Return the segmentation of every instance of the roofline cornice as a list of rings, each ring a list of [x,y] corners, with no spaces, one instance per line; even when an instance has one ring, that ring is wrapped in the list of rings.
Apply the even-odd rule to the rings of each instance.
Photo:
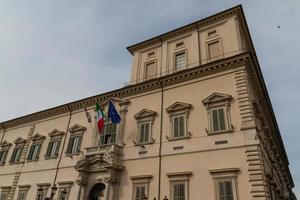
[[[115,90],[83,99],[48,109],[13,119],[0,123],[1,125],[0,130],[18,126],[26,124],[31,123],[51,117],[57,116],[78,110],[95,105],[97,101],[102,102],[115,97],[124,98],[135,95],[141,93],[158,89],[162,86],[160,85],[167,86],[172,85],[186,80],[190,80],[201,76],[205,76],[219,71],[234,67],[235,65],[250,59],[248,53],[243,53],[238,55],[226,58],[185,70],[172,74],[166,76],[153,79],[140,83],[128,86]]]
[[[163,41],[168,40],[175,37],[188,33],[206,26],[208,26],[229,17],[242,11],[242,6],[240,5],[236,5],[238,6],[233,7],[221,12],[217,13],[213,15],[197,21],[184,26],[178,28],[168,32],[149,39],[133,45],[127,47],[127,49],[132,55],[137,51],[141,49],[161,43]]]

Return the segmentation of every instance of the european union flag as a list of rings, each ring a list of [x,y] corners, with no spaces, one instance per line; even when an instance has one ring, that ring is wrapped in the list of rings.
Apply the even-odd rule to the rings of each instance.
[[[109,102],[108,114],[108,118],[110,118],[112,122],[113,123],[115,124],[120,123],[121,119],[120,115],[119,114],[115,108],[111,100]]]

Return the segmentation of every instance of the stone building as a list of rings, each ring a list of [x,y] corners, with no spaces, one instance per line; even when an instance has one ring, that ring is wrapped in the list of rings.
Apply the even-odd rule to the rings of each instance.
[[[62,200],[99,200],[138,200],[145,199],[194,200],[198,199],[217,200],[282,200],[296,200],[293,190],[294,184],[289,168],[289,163],[249,32],[241,5],[222,12],[131,46],[127,48],[133,57],[131,79],[128,85],[119,89],[38,112],[0,123],[0,176],[1,200],[41,200],[46,198]],[[98,101],[106,113],[109,100],[112,100],[122,119],[118,125],[106,119],[103,133],[98,135],[95,120],[95,103]]]

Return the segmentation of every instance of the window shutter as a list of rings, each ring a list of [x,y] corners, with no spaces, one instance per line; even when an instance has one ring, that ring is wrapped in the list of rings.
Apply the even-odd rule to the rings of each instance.
[[[219,191],[219,199],[221,200],[225,200],[225,195],[224,186],[224,182],[220,182],[218,183]]]
[[[220,130],[225,130],[226,129],[225,122],[224,110],[225,109],[221,108],[219,109],[218,110],[219,118]]]
[[[72,153],[72,149],[74,144],[73,145],[74,141],[74,137],[70,136],[67,149],[67,153],[71,154]]]
[[[218,111],[216,110],[212,110],[212,119],[213,131],[219,131],[219,127],[218,116]]]
[[[27,160],[32,160],[33,158],[32,159],[33,153],[33,149],[34,151],[35,144],[32,144],[29,151],[28,155]]]
[[[16,147],[13,151],[10,162],[13,163],[15,159],[16,151]]]
[[[219,41],[215,41],[215,42],[208,44],[209,55],[209,59],[215,59],[219,57],[220,56],[221,56],[220,46],[220,42]]]
[[[1,194],[1,198],[0,199],[2,200],[6,200],[7,198],[7,194],[9,193],[3,192]]]
[[[48,145],[47,152],[46,153],[46,157],[50,157],[51,155],[51,153],[54,141],[50,141]]]
[[[0,151],[0,163],[4,162],[3,161],[4,155],[4,151]]]
[[[185,198],[185,185],[184,184],[180,184],[178,185],[179,189],[178,192],[179,200],[184,200]]]
[[[78,138],[78,142],[76,150],[76,152],[80,152],[81,143],[82,139],[82,135],[81,134]]]
[[[173,186],[173,198],[174,200],[178,200],[178,186],[179,185],[175,184]]]
[[[228,197],[225,199],[229,200],[233,200],[232,184],[230,181],[226,181],[228,182],[225,182],[225,186],[226,190],[225,189],[226,193],[226,197]]]
[[[173,126],[174,138],[178,137],[179,136],[179,132],[178,127],[179,126],[178,117],[174,117],[173,120]]]
[[[145,128],[145,124],[143,123],[141,124],[140,125],[140,135],[139,142],[142,143],[144,142],[144,136]]]
[[[135,198],[136,200],[140,200],[140,187],[136,187],[136,194]]]
[[[58,156],[59,154],[59,152],[61,140],[59,140],[58,139],[57,144],[55,151],[55,156]]]
[[[144,142],[149,142],[150,127],[150,123],[148,122],[146,123],[145,124],[145,137]]]
[[[141,192],[140,199],[143,200],[144,200],[143,197],[146,196],[145,191],[145,187],[143,186],[141,186]]]
[[[180,132],[179,130],[179,136],[184,136],[185,134],[185,129],[184,131],[185,127],[185,123],[184,125],[185,121],[184,123],[185,117],[184,116],[180,116],[179,119],[179,128]]]

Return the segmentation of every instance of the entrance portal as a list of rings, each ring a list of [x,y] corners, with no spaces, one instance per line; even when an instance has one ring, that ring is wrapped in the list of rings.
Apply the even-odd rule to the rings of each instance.
[[[105,184],[101,183],[96,183],[98,184],[94,185],[89,194],[89,198],[87,199],[92,200],[104,200],[105,188],[106,188]]]

